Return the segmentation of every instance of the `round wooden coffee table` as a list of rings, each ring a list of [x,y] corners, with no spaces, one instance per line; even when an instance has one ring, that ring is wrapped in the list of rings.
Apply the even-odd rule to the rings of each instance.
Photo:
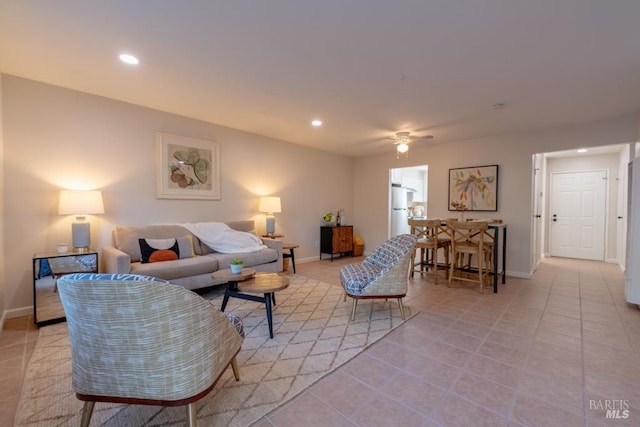
[[[232,273],[231,269],[224,269],[213,272],[212,275],[213,279],[214,279],[226,282],[229,288],[237,291],[237,286],[238,282],[244,281],[254,277],[256,273],[255,269],[249,268],[243,268],[240,273]]]
[[[230,297],[259,302],[265,304],[267,318],[269,329],[270,338],[273,338],[272,304],[276,305],[275,296],[275,292],[285,289],[289,286],[289,277],[280,275],[276,273],[262,273],[256,274],[252,275],[243,280],[229,281],[222,303],[221,311],[224,311]],[[222,275],[215,278],[222,279],[226,277]],[[234,275],[232,279],[240,278]],[[252,294],[262,294],[262,296],[254,295]]]

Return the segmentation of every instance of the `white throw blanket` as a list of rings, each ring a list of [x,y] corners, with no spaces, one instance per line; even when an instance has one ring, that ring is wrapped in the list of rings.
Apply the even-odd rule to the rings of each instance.
[[[231,229],[227,224],[215,222],[203,222],[201,223],[185,223],[180,225],[187,229],[204,243],[212,249],[221,253],[246,253],[257,252],[265,248],[261,241],[255,234],[247,232],[243,232]]]

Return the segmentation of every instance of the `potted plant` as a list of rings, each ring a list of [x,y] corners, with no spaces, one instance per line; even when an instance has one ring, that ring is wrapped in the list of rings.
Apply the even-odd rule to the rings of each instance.
[[[234,258],[230,263],[231,272],[235,274],[240,273],[242,270],[243,266],[243,262],[242,260],[238,258]]]
[[[334,220],[334,215],[332,212],[328,212],[323,216],[322,220],[324,224],[324,225],[331,226],[335,225]]]

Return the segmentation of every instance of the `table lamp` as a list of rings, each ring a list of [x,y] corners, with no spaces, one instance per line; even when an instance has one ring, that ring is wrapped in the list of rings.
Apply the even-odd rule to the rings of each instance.
[[[59,198],[59,215],[76,215],[76,222],[72,222],[72,242],[74,251],[81,252],[88,250],[90,245],[90,226],[89,222],[85,221],[85,215],[90,214],[104,214],[104,209],[102,195],[102,191],[89,191],[61,190]]]
[[[281,202],[280,197],[271,197],[261,197],[259,205],[259,212],[266,212],[266,232],[268,236],[273,237],[275,230],[275,219],[273,213],[281,213]]]

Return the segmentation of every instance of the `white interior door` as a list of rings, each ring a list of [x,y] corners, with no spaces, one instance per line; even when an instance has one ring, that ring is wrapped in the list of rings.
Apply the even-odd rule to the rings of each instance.
[[[599,170],[583,172],[563,172],[551,174],[550,226],[550,247],[552,256],[596,260],[604,261],[605,223],[605,214],[607,171]]]

